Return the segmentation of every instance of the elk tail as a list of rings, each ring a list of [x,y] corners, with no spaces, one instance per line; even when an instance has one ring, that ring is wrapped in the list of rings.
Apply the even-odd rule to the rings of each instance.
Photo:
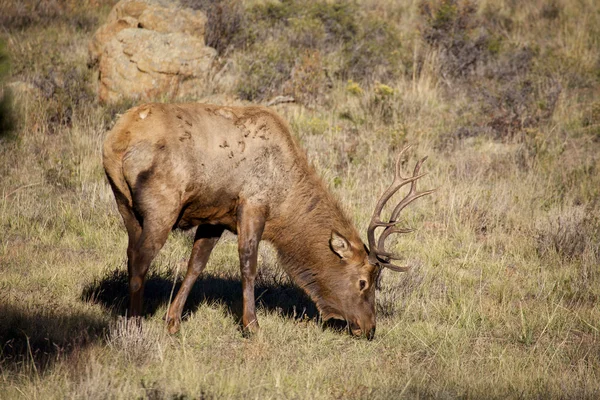
[[[131,209],[133,207],[132,194],[130,187],[125,178],[123,170],[123,157],[128,144],[128,140],[124,141],[119,140],[119,131],[116,127],[108,134],[103,146],[103,164],[105,172],[116,199],[117,203],[126,206]]]
[[[131,209],[133,206],[132,196],[130,188],[125,179],[122,167],[122,160],[111,158],[113,157],[108,158],[104,155],[103,161],[105,172],[116,199],[117,202],[126,206]]]

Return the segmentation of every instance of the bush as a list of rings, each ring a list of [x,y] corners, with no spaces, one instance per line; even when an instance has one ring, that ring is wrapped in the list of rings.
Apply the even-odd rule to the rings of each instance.
[[[539,229],[536,236],[538,254],[542,257],[547,257],[551,255],[557,255],[562,261],[567,262],[582,258],[587,251],[597,262],[600,258],[600,218],[598,215],[598,202],[589,204],[588,209],[583,213],[566,214],[551,221],[544,227]]]
[[[469,1],[459,3],[455,0],[443,0],[436,5],[426,2],[422,3],[420,9],[425,22],[421,29],[422,36],[426,43],[440,51],[440,63],[442,67],[442,71],[446,77],[453,78],[465,77],[471,75],[481,63],[484,63],[489,55],[488,36],[486,29],[476,29],[483,28],[476,14],[476,9],[473,3]],[[498,44],[494,43],[492,50],[497,51]]]
[[[248,100],[263,100],[276,95],[286,94],[294,96],[297,101],[307,104],[325,101],[327,89],[333,87],[332,79],[336,78],[345,81],[352,79],[362,84],[372,83],[376,81],[389,82],[399,76],[406,68],[408,57],[403,57],[399,31],[391,24],[382,24],[379,16],[361,10],[355,2],[329,1],[318,1],[307,3],[297,0],[260,3],[249,8],[245,26],[236,41],[236,45],[244,48],[240,64],[242,75],[238,89],[239,96]]]
[[[246,27],[245,10],[242,2],[235,0],[183,0],[182,4],[187,7],[201,10],[207,15],[207,21],[205,39],[207,46],[213,47],[222,55],[226,53],[230,47],[238,47],[243,44],[243,38],[241,34]]]
[[[265,99],[274,94],[279,92],[283,85],[290,77],[295,58],[293,50],[277,41],[270,41],[260,46],[254,47],[254,51],[250,51],[240,57],[240,67],[243,75],[239,81],[237,88],[238,94],[242,99],[251,101]]]
[[[558,82],[551,82],[547,85],[536,84],[528,79],[502,86],[497,95],[488,98],[483,107],[483,111],[489,118],[487,124],[492,130],[496,139],[508,139],[513,138],[528,128],[535,128],[551,119],[562,88]]]
[[[392,24],[382,24],[378,18],[374,16],[366,18],[355,40],[346,41],[345,52],[345,64],[343,74],[343,78],[350,78],[370,83],[377,81],[390,82],[399,76],[404,68],[410,61],[404,60],[399,32]]]
[[[284,84],[283,89],[284,94],[288,94],[295,98],[295,100],[304,104],[309,105],[312,103],[316,103],[323,98],[326,89],[330,86],[323,68],[323,63],[321,53],[317,50],[313,51],[306,51],[301,57],[296,59],[295,63],[290,75],[290,79]]]
[[[373,94],[369,99],[367,105],[368,109],[372,115],[377,116],[380,120],[386,124],[391,124],[393,121],[394,115],[397,111],[397,103],[394,98],[395,96],[395,90],[389,86],[378,82],[373,89]]]
[[[240,97],[249,100],[264,100],[270,97],[283,94],[292,95],[297,101],[308,104],[323,100],[326,89],[332,86],[330,80],[333,74],[339,74],[334,61],[342,51],[342,44],[354,38],[358,28],[355,3],[317,1],[307,4],[298,0],[289,0],[280,2],[269,2],[255,5],[248,10],[248,18],[243,40],[237,42],[246,44],[246,51],[239,57],[242,74],[237,90]],[[337,69],[330,74],[330,69]]]

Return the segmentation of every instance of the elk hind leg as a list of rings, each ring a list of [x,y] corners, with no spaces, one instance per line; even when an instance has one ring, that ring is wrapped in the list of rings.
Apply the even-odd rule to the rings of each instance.
[[[122,218],[128,234],[127,261],[128,271],[129,276],[131,277],[134,270],[134,260],[136,257],[136,248],[140,240],[142,232],[142,218],[137,214],[134,211],[127,196],[123,194],[122,190],[116,185],[110,175],[107,174],[114,194],[118,210]],[[131,316],[132,308],[130,303],[129,316]]]
[[[122,202],[117,201],[117,206],[120,213],[124,222],[128,235],[128,246],[127,250],[128,264],[128,270],[132,269],[131,268],[131,260],[133,256],[134,249],[139,241],[142,231],[142,227],[140,221],[136,217],[132,209],[126,204]]]
[[[182,311],[188,296],[195,282],[204,269],[206,265],[212,250],[218,241],[224,230],[222,226],[208,225],[202,225],[197,228],[191,255],[188,264],[187,272],[183,282],[174,300],[170,306],[167,315],[166,320],[169,332],[173,334],[179,331]]]
[[[158,211],[145,213],[141,233],[137,241],[131,250],[128,260],[129,286],[130,303],[129,304],[129,317],[138,317],[142,315],[142,308],[145,278],[150,265],[166,241],[173,225],[177,217],[177,211],[168,212]]]
[[[127,203],[126,201],[120,201],[120,197],[117,197],[117,206],[125,225],[128,235],[127,260],[128,273],[130,280],[136,269],[134,265],[136,260],[138,251],[136,249],[141,238],[142,232],[141,218],[138,219],[133,210]],[[131,302],[131,290],[130,292],[130,303],[128,315],[131,317],[133,315],[134,309]],[[137,315],[139,315],[136,310]]]

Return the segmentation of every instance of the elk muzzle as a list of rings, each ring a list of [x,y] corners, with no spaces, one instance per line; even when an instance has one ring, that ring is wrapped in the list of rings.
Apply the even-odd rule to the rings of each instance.
[[[350,322],[349,327],[350,331],[353,335],[358,337],[362,337],[366,336],[367,340],[372,340],[374,337],[376,329],[376,324],[374,318],[372,319],[360,320],[360,319]]]

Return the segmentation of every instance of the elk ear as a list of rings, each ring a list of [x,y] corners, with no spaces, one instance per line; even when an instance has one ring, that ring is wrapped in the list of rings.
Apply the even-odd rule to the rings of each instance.
[[[351,258],[352,254],[351,248],[350,244],[347,239],[340,234],[332,230],[330,241],[330,247],[339,257],[343,259],[347,259]]]

